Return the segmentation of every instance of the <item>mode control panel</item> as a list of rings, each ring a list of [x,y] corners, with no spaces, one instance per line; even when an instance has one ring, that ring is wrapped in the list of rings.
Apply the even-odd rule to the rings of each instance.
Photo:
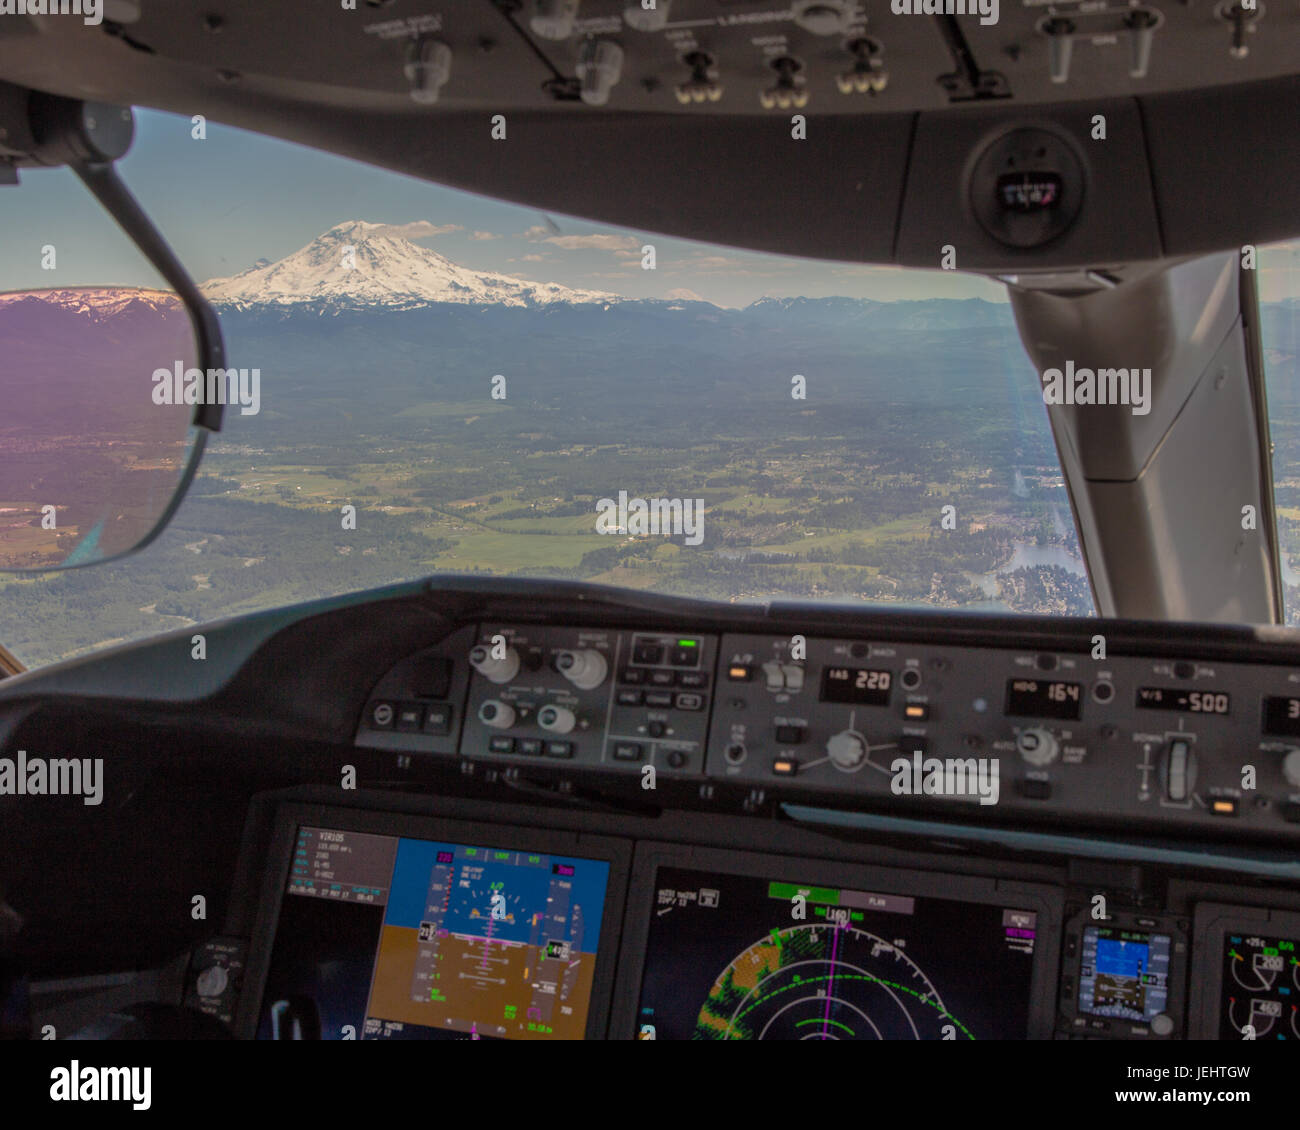
[[[893,799],[970,805],[991,817],[1029,812],[1197,830],[1218,823],[1300,838],[1300,664],[1223,661],[1029,650],[1008,637],[985,646],[863,637],[568,625],[559,626],[490,621],[457,629],[440,643],[399,662],[373,686],[356,729],[358,745],[390,750],[636,773],[646,769],[737,784],[745,794],[888,805]]]
[[[709,737],[708,774],[756,786],[788,781],[791,789],[829,795],[923,797],[988,806],[991,811],[1068,811],[1082,816],[1135,817],[1188,827],[1221,820],[1281,831],[1300,823],[1300,670],[1285,667],[1122,656],[1113,657],[859,639],[727,634],[720,641],[718,684]]]
[[[484,624],[467,658],[472,671],[460,751],[463,756],[555,761],[636,771],[647,765],[669,773],[701,774],[716,654],[715,638],[704,634]]]

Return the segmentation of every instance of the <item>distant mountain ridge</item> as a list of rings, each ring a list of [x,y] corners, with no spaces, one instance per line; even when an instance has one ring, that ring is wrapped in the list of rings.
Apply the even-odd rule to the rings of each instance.
[[[411,309],[434,304],[483,305],[531,308],[555,304],[607,304],[623,301],[619,295],[521,279],[502,273],[475,270],[458,265],[437,252],[417,245],[391,225],[355,220],[336,225],[299,250],[275,262],[255,266],[232,277],[207,280],[200,288],[219,309],[261,307],[305,308],[322,314],[381,307],[393,310]]]

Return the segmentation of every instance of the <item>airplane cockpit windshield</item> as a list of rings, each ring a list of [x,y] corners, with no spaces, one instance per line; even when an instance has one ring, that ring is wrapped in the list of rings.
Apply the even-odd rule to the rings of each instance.
[[[992,1114],[1052,1096],[1031,1081],[1063,1078],[1099,1107],[1246,1104],[1282,1097],[1300,1030],[1300,33],[1295,3],[763,0],[332,0],[269,5],[240,0],[25,0],[0,6],[0,512],[0,1030],[22,1102],[186,1113],[217,1076],[285,1086],[269,1042],[869,1041],[899,1091]],[[314,1058],[284,1107],[307,1117],[444,1078],[392,1046],[332,1084]],[[989,1088],[1002,1054],[967,1047],[935,1068],[916,1043],[1031,1043],[1023,1087]],[[241,1114],[253,1100],[230,1090],[212,1108]]]

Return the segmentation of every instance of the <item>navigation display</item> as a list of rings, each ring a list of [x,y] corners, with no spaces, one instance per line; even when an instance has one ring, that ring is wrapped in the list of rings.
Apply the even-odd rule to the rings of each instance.
[[[257,1036],[262,1039],[581,1039],[585,1035],[610,866],[607,862],[510,849],[299,826],[265,986]]]
[[[1168,995],[1171,936],[1105,927],[1089,926],[1083,930],[1078,1002],[1079,1011],[1097,1016],[1146,1021],[1165,1011]]]
[[[1037,912],[1014,905],[980,904],[887,891],[846,889],[669,867],[659,867],[635,1032],[640,1039],[974,1040],[1027,1038],[1032,972],[1039,925]]]

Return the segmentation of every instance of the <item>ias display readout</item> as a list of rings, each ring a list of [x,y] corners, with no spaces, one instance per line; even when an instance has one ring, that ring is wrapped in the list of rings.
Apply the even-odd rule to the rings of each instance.
[[[820,700],[826,702],[885,706],[889,705],[893,673],[887,670],[867,669],[835,666],[824,668],[821,681]]]

